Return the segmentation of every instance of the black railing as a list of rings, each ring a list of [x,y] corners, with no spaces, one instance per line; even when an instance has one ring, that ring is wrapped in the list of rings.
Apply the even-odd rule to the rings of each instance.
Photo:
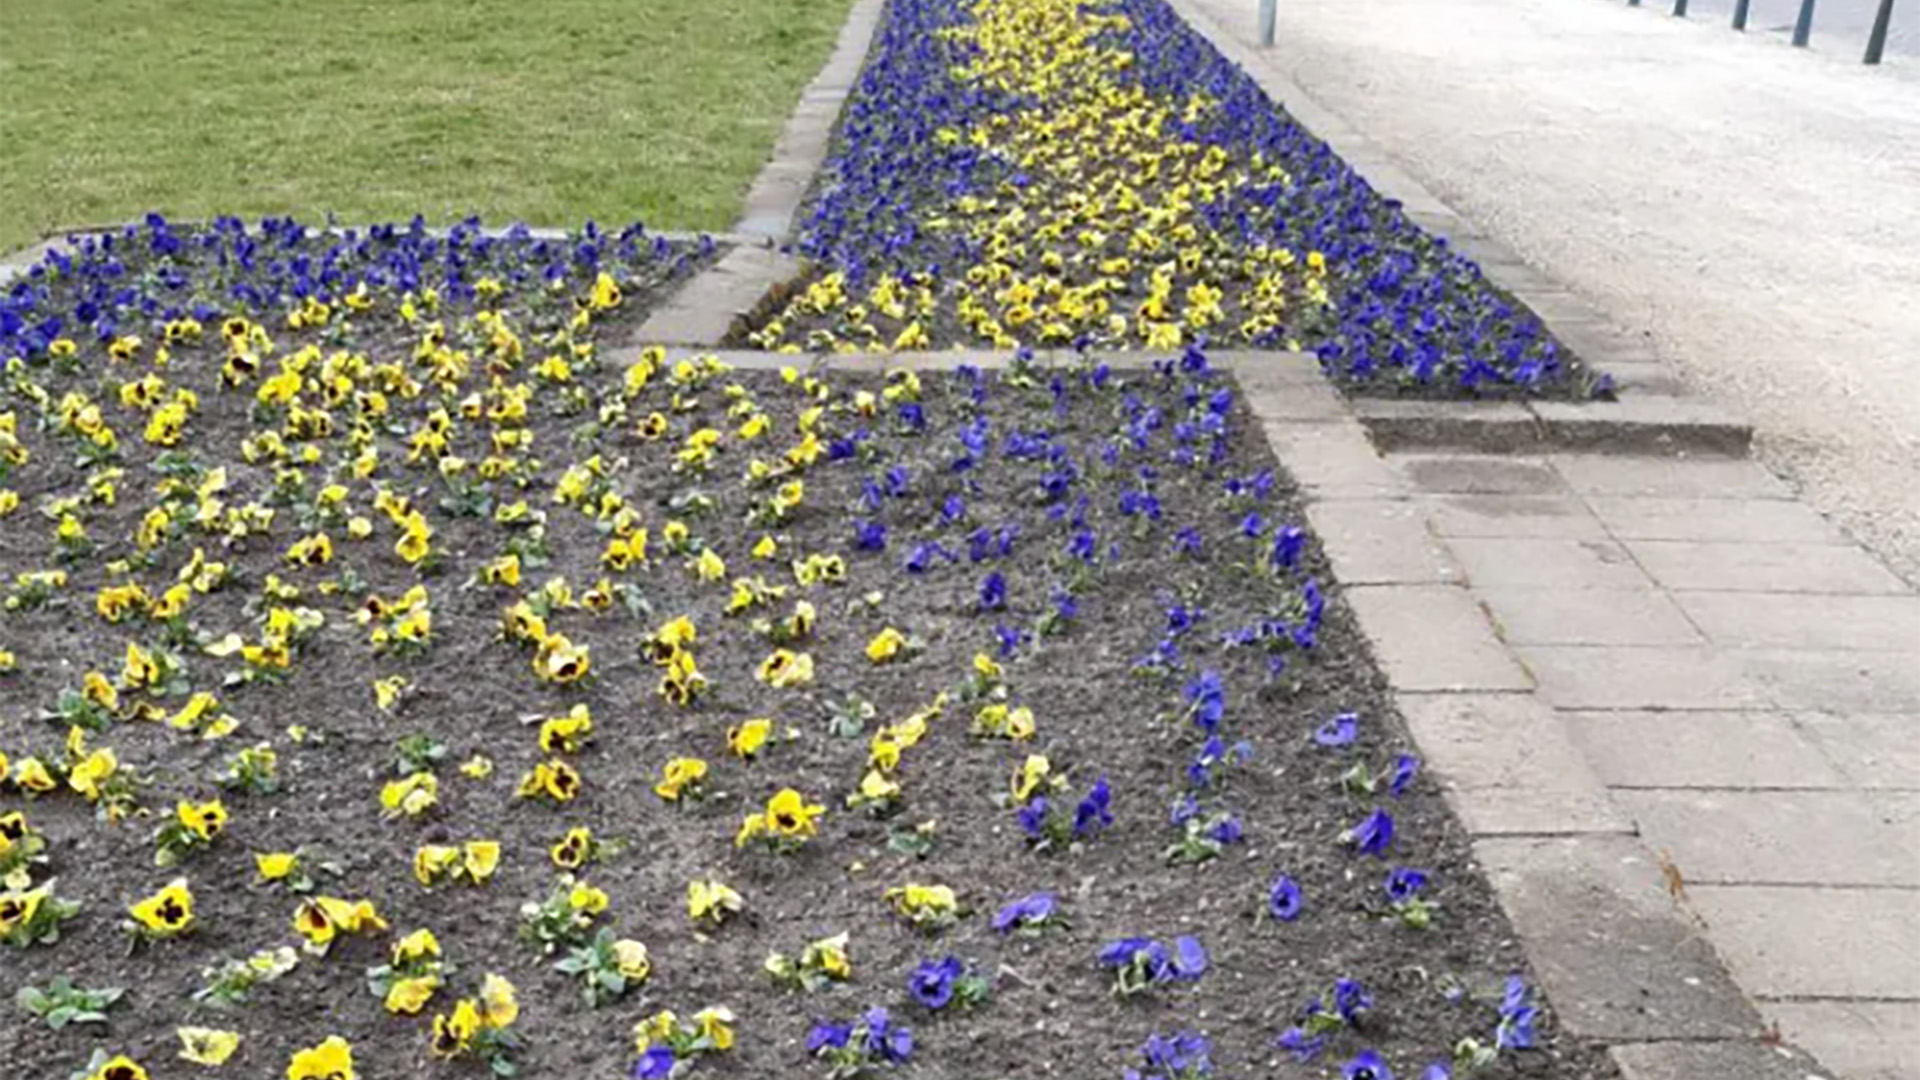
[[[1870,30],[1863,62],[1870,65],[1882,63],[1894,0],[1880,0]],[[1792,32],[1791,44],[1797,47],[1808,47],[1817,0],[1802,0]],[[1263,46],[1274,45],[1277,0],[1259,0],[1258,11],[1259,38]],[[1749,20],[1750,0],[1735,0],[1731,25],[1734,30],[1745,31]],[[1673,0],[1672,14],[1676,17],[1687,17],[1690,0]],[[1629,6],[1640,7],[1642,0],[1626,0]]]
[[[1894,0],[1880,0],[1869,35],[1863,60],[1864,64],[1880,64],[1884,54]],[[1791,44],[1797,47],[1807,47],[1810,40],[1817,0],[1802,0],[1792,30]],[[1751,0],[1736,0],[1732,15],[1732,29],[1746,31]],[[1689,0],[1673,0],[1672,14],[1676,17],[1687,17]],[[1629,6],[1640,6],[1641,0],[1628,0]]]

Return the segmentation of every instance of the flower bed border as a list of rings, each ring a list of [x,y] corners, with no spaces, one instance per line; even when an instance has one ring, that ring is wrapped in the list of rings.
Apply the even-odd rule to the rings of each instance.
[[[1752,424],[1712,403],[1686,395],[1678,378],[1644,343],[1613,327],[1596,310],[1529,266],[1404,172],[1372,141],[1321,106],[1188,0],[1168,0],[1177,14],[1367,180],[1382,196],[1399,202],[1408,217],[1477,262],[1493,285],[1546,322],[1552,332],[1594,368],[1612,374],[1622,392],[1620,401],[1441,401],[1357,395],[1347,399],[1352,414],[1380,450],[1469,449],[1493,454],[1558,449],[1613,453],[1700,453],[1745,456],[1751,447]],[[755,181],[737,231],[749,240],[673,294],[636,336],[635,343],[714,347],[786,299],[786,287],[804,268],[786,252],[796,212],[826,154],[831,132],[884,11],[885,0],[857,0],[830,60],[806,91],[768,163]],[[953,363],[960,354],[979,364],[990,352],[949,353],[937,366]],[[728,362],[755,367],[745,351],[726,351]],[[1285,364],[1297,353],[1258,353]],[[1121,354],[1102,354],[1111,362],[1126,363]]]

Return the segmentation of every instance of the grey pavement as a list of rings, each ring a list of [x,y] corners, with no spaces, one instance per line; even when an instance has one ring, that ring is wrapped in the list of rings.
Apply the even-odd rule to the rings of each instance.
[[[1453,238],[1472,251],[1484,234],[1679,374],[1687,386],[1754,422],[1759,455],[1817,509],[1867,544],[1908,580],[1920,580],[1920,285],[1920,55],[1893,54],[1877,69],[1860,65],[1856,31],[1870,0],[1819,0],[1813,50],[1791,50],[1771,28],[1790,18],[1798,0],[1754,0],[1754,33],[1736,34],[1725,25],[1726,0],[1687,19],[1670,18],[1671,0],[1630,8],[1621,0],[1279,0],[1278,45],[1247,64],[1259,78],[1281,77],[1311,99],[1282,101],[1347,154],[1339,129],[1363,133],[1372,153],[1354,164],[1379,186],[1410,176],[1472,224]],[[1178,9],[1204,13],[1244,46],[1255,43],[1255,0],[1175,0]],[[1589,326],[1546,309],[1548,324],[1575,341]],[[1920,0],[1896,0],[1897,26],[1914,27]],[[1698,533],[1723,527],[1697,519],[1683,524]],[[1776,510],[1742,508],[1762,519]]]
[[[1577,750],[1545,771],[1604,786],[1610,811],[1595,810],[1590,796],[1561,808],[1565,829],[1617,814],[1678,877],[1683,902],[1762,1015],[1848,1080],[1915,1080],[1920,1070],[1920,928],[1909,915],[1920,898],[1920,770],[1920,722],[1908,690],[1920,677],[1920,596],[1837,531],[1804,518],[1790,539],[1756,531],[1704,540],[1637,538],[1646,533],[1700,534],[1700,521],[1794,501],[1759,464],[1735,459],[1664,460],[1597,456],[1538,458],[1558,481],[1530,498],[1552,503],[1505,506],[1508,536],[1444,538],[1461,573],[1448,579],[1483,608],[1495,634],[1537,684],[1525,700]],[[1831,672],[1877,663],[1901,674],[1864,680],[1850,709],[1823,714],[1806,706],[1825,695]],[[1410,501],[1436,509],[1428,535],[1459,531],[1444,514],[1463,497],[1415,480]],[[1454,456],[1456,474],[1478,467],[1505,472],[1515,459]],[[1432,459],[1402,455],[1384,463],[1418,478]]]
[[[1920,594],[1800,500],[1763,465],[1740,457],[1377,452],[1334,390],[1269,370],[1287,359],[1229,355],[1281,461],[1307,492],[1309,516],[1416,740],[1462,819],[1564,1027],[1575,1035],[1607,1043],[1628,1078],[1920,1080],[1920,674]]]

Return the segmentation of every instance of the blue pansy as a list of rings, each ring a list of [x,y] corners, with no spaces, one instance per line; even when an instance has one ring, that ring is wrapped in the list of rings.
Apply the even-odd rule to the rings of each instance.
[[[1295,880],[1283,873],[1277,876],[1269,888],[1268,897],[1268,912],[1278,921],[1291,922],[1297,919],[1303,911],[1304,901],[1302,890]]]

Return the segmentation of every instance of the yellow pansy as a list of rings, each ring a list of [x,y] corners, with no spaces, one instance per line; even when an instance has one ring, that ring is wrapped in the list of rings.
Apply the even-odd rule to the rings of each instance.
[[[892,659],[908,645],[908,639],[906,635],[892,626],[886,626],[867,644],[865,654],[872,663],[879,664]]]
[[[270,853],[255,853],[254,857],[258,876],[261,881],[275,882],[287,879],[298,869],[299,858],[296,852],[272,852]]]
[[[687,906],[689,918],[696,923],[710,923],[716,925],[724,921],[727,917],[744,909],[744,900],[738,892],[715,879],[697,879],[689,883],[687,893]]]
[[[407,934],[393,944],[393,964],[397,967],[437,958],[442,955],[440,944],[431,930],[423,927]]]
[[[380,796],[380,804],[389,816],[400,815],[417,816],[432,808],[438,801],[438,779],[432,772],[418,772],[390,782],[383,786]]]
[[[1011,784],[1014,801],[1018,804],[1023,805],[1048,782],[1051,775],[1051,766],[1048,758],[1043,755],[1033,754],[1026,758],[1019,769],[1014,773]]]
[[[676,757],[668,761],[663,768],[663,780],[653,788],[657,795],[666,801],[678,801],[683,795],[695,792],[708,773],[707,763],[697,758]]]
[[[584,827],[577,827],[570,830],[550,849],[550,858],[555,865],[568,870],[577,869],[591,858],[596,847],[590,830]]]
[[[200,1027],[183,1026],[176,1029],[176,1034],[182,1045],[179,1057],[189,1062],[208,1067],[217,1067],[224,1064],[238,1048],[241,1042],[241,1035],[235,1031]]]
[[[483,977],[480,995],[483,1008],[482,1020],[487,1027],[501,1029],[509,1026],[517,1019],[519,1012],[515,988],[505,977],[489,972]]]
[[[357,1080],[351,1044],[339,1036],[330,1036],[316,1046],[296,1051],[291,1058],[287,1071],[287,1080]]]
[[[398,1015],[416,1015],[431,1001],[439,985],[439,978],[435,974],[396,979],[389,987],[384,1000],[384,1006],[388,1012]]]
[[[538,739],[541,750],[549,754],[558,753],[575,753],[588,741],[593,731],[593,723],[589,707],[584,704],[576,704],[567,714],[546,719],[541,726]]]
[[[194,921],[193,905],[194,898],[185,878],[179,878],[170,882],[156,893],[131,905],[129,912],[140,932],[146,936],[164,938],[177,936],[190,930]]]
[[[700,1035],[713,1046],[716,1051],[724,1052],[732,1048],[735,1040],[732,1025],[736,1019],[730,1010],[720,1007],[709,1007],[696,1013],[693,1018]]]
[[[384,711],[391,711],[400,700],[403,693],[410,684],[406,677],[399,675],[377,680],[372,684],[376,707]]]
[[[620,974],[631,981],[641,981],[647,978],[651,969],[649,953],[644,944],[633,939],[619,939],[612,944],[612,952],[616,967]]]
[[[568,892],[568,904],[574,911],[590,915],[595,915],[605,911],[609,903],[609,898],[603,890],[584,882],[575,882]]]
[[[758,755],[767,741],[772,729],[772,721],[767,718],[754,718],[729,728],[727,732],[727,745],[729,752],[742,759],[750,759]]]
[[[777,648],[756,670],[756,679],[776,688],[783,688],[810,684],[815,671],[811,655]]]
[[[579,773],[564,760],[558,758],[536,764],[534,768],[522,778],[517,790],[517,795],[522,798],[535,798],[544,797],[560,803],[568,802],[578,795],[582,782]]]
[[[145,1068],[132,1058],[125,1055],[115,1055],[102,1062],[97,1069],[85,1074],[85,1080],[149,1080],[149,1074]]]

